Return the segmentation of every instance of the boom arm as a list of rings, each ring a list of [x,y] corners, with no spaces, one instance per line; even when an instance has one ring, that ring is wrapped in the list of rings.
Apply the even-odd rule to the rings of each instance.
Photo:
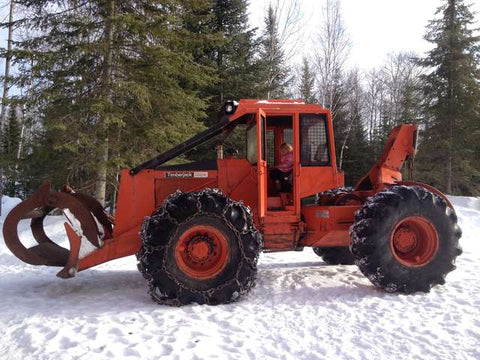
[[[374,166],[354,187],[355,190],[373,190],[377,191],[382,185],[393,184],[402,180],[401,169],[404,163],[408,158],[413,159],[415,155],[417,143],[418,125],[403,124],[394,128],[390,134],[385,146],[383,153]]]
[[[153,169],[162,164],[182,154],[205,142],[219,134],[227,128],[231,123],[228,117],[224,117],[221,121],[205,131],[199,134],[171,149],[165,152],[154,158],[149,160],[138,166],[130,170],[130,175],[135,175],[139,172],[144,169]]]

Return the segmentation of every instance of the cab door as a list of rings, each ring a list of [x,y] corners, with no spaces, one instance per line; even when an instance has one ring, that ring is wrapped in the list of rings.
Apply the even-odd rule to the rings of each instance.
[[[257,126],[257,164],[258,186],[258,214],[259,218],[264,218],[266,213],[267,205],[267,176],[268,168],[267,170],[266,151],[265,137],[266,127],[266,114],[262,109],[258,109],[256,116]]]

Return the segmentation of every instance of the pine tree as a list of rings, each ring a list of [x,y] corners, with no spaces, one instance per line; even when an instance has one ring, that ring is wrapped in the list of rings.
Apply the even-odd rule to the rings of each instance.
[[[4,171],[4,191],[8,196],[16,196],[15,187],[17,178],[18,162],[19,162],[18,155],[21,133],[21,126],[18,118],[16,105],[11,105],[8,112],[8,118],[7,116],[3,134],[3,146],[2,163]]]
[[[308,61],[304,56],[300,75],[300,79],[299,90],[301,97],[308,103],[316,103],[317,101],[314,95],[315,83],[315,78]]]
[[[287,88],[291,81],[290,70],[286,63],[284,52],[279,41],[278,27],[279,21],[272,5],[270,3],[265,18],[265,28],[262,35],[261,42],[261,50],[260,54],[261,64],[261,71],[260,76],[263,81],[263,97],[268,98],[283,98],[287,97]]]
[[[361,178],[364,175],[370,170],[375,160],[373,154],[373,150],[368,143],[365,129],[359,112],[356,111],[349,116],[353,116],[351,128],[349,137],[348,146],[345,150],[343,168],[345,172],[345,182],[347,186],[354,186]]]
[[[420,63],[430,72],[423,77],[424,83],[424,94],[426,98],[426,125],[420,153],[420,175],[422,179],[430,182],[450,194],[472,194],[480,192],[480,171],[475,147],[478,143],[478,137],[475,142],[474,136],[478,136],[480,120],[480,74],[478,58],[480,39],[471,28],[474,20],[469,5],[465,5],[463,0],[449,0],[436,11],[443,17],[430,21],[425,39],[435,46]]]
[[[205,116],[206,102],[199,94],[211,82],[213,69],[194,61],[195,54],[204,52],[205,47],[211,47],[211,34],[194,33],[186,26],[205,23],[209,20],[208,10],[211,4],[208,0],[130,1],[93,1],[87,2],[43,0],[18,0],[19,4],[27,8],[27,16],[17,23],[32,30],[29,37],[17,43],[14,57],[20,69],[15,81],[18,86],[31,82],[33,87],[25,100],[30,108],[35,109],[42,122],[42,131],[36,136],[40,142],[28,160],[30,164],[43,164],[43,171],[38,179],[53,178],[55,186],[66,181],[91,191],[96,183],[98,199],[103,200],[106,181],[115,184],[117,168],[132,166],[184,140],[204,128],[200,120]],[[31,173],[40,172],[35,166]]]
[[[216,69],[219,80],[211,91],[214,96],[214,101],[216,105],[216,113],[223,105],[225,100],[231,99],[250,98],[256,97],[259,91],[258,76],[258,62],[255,56],[259,46],[258,42],[255,38],[255,29],[249,29],[248,24],[248,2],[245,0],[216,0],[214,7],[214,16],[212,22],[212,33],[221,35],[223,42],[213,50],[213,57],[215,61]]]
[[[335,137],[339,167],[345,171],[346,177],[346,184],[352,186],[369,170],[374,160],[373,155],[373,149],[369,146],[363,116],[364,92],[361,85],[360,74],[358,70],[354,69],[349,73],[341,88],[349,89],[342,94],[342,110],[338,112],[337,121],[337,131],[341,138]],[[338,124],[342,125],[342,129],[339,129]]]
[[[20,142],[20,138],[21,126],[18,119],[16,106],[10,106],[9,114],[4,130],[4,136],[3,143],[4,149],[3,153],[10,162],[16,161],[19,146]]]

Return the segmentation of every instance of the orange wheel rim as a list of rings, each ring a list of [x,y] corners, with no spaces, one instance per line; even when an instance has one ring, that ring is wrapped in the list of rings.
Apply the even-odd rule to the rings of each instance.
[[[203,225],[192,227],[183,233],[180,238],[175,249],[175,258],[179,267],[184,273],[193,278],[202,279],[209,279],[219,274],[225,267],[229,253],[229,248],[227,239],[223,233],[217,229],[210,226]]]
[[[390,237],[390,247],[393,254],[396,259],[405,266],[414,267],[424,266],[432,260],[436,254],[439,246],[439,239],[438,234],[433,224],[425,218],[416,216],[412,216],[404,219],[397,223]]]

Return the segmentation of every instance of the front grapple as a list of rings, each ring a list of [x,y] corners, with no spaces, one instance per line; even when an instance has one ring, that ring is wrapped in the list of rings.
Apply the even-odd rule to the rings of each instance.
[[[5,242],[10,251],[18,258],[26,263],[33,265],[60,266],[64,268],[56,275],[62,278],[67,278],[75,276],[79,259],[88,251],[94,250],[102,246],[104,239],[112,238],[112,224],[102,207],[93,197],[82,193],[75,193],[67,185],[62,192],[52,191],[50,182],[46,181],[31,197],[16,206],[8,215],[3,226],[3,233]],[[64,224],[70,245],[70,250],[60,246],[51,240],[45,232],[43,224],[45,217],[55,209],[61,209],[67,220]],[[37,244],[28,248],[23,245],[18,234],[18,223],[24,219],[31,219],[30,227]]]

